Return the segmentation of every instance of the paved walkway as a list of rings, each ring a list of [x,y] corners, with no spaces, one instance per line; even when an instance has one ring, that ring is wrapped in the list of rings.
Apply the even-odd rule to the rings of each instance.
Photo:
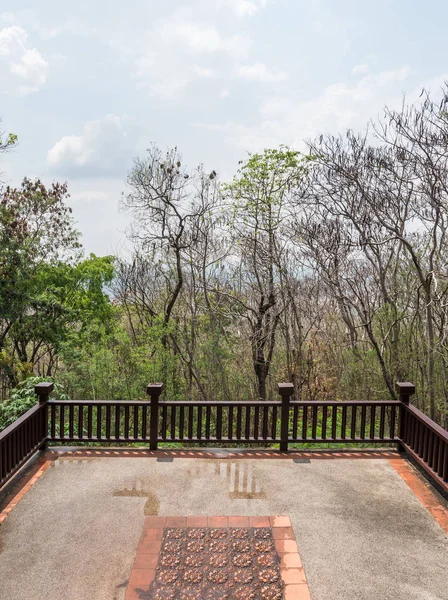
[[[396,469],[397,465],[385,458],[348,460],[296,459],[201,458],[137,457],[100,457],[92,453],[90,457],[70,458],[62,456],[53,462],[8,514],[0,527],[0,600],[124,600],[139,542],[147,516],[234,516],[289,515],[313,600],[448,600],[447,572],[448,558],[448,537],[441,525],[447,514],[435,501],[428,511]]]

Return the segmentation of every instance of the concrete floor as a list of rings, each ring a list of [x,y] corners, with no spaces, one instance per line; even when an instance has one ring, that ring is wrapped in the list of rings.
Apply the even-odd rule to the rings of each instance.
[[[0,600],[122,600],[124,594],[146,515],[173,516],[206,515],[290,515],[313,600],[448,600],[448,537],[385,459],[313,460],[309,463],[270,459],[199,459],[177,458],[170,462],[154,458],[107,458],[71,459],[60,457],[43,475],[13,510],[0,528]]]

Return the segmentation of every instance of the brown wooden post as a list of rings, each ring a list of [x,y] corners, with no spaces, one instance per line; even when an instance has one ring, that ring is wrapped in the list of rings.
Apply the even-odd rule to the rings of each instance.
[[[399,395],[399,399],[402,404],[400,405],[399,410],[399,437],[402,442],[405,438],[406,434],[406,411],[404,407],[410,404],[410,398],[415,392],[415,385],[409,382],[396,382],[396,389]],[[399,452],[405,452],[406,450],[402,443],[398,443],[397,448]]]
[[[36,385],[34,389],[35,393],[38,397],[39,405],[43,407],[42,410],[42,434],[43,442],[40,448],[45,451],[48,446],[48,403],[49,397],[54,388],[54,384],[50,382],[41,382]]]
[[[159,412],[159,397],[163,391],[163,383],[152,383],[147,386],[147,393],[151,399],[150,426],[150,450],[157,450],[158,444],[158,434]]]
[[[289,425],[290,399],[294,392],[294,385],[291,383],[278,383],[278,391],[281,397],[282,402],[281,419],[281,432],[280,451],[284,452],[288,452]]]

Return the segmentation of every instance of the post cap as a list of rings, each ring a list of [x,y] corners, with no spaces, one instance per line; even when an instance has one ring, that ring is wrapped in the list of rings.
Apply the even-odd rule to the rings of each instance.
[[[148,395],[154,395],[159,396],[163,391],[164,386],[163,383],[150,383],[152,384],[148,384],[147,389],[147,391],[146,389]]]
[[[410,382],[402,382],[398,381],[397,383],[396,381],[396,390],[402,395],[411,395],[415,394],[416,389],[414,384]]]
[[[278,386],[278,391],[281,396],[290,396],[293,394],[294,390],[294,384],[292,383],[279,383]]]
[[[34,389],[37,396],[49,395],[54,389],[54,384],[51,382],[43,382],[36,384]]]

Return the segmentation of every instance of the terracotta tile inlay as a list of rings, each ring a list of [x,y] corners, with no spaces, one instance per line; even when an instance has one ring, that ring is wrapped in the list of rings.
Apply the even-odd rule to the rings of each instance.
[[[146,521],[126,594],[126,600],[256,600],[306,600],[310,598],[309,591],[289,517],[220,517],[156,518],[152,517]],[[154,539],[159,537],[160,532],[164,532],[161,541]],[[279,542],[288,545],[286,550]],[[186,526],[177,525],[185,522]]]

